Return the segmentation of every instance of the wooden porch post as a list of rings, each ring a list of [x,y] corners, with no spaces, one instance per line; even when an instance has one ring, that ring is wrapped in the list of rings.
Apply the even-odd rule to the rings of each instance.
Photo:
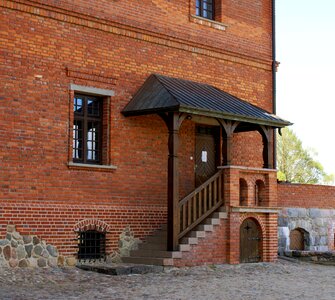
[[[223,141],[222,156],[223,161],[222,164],[225,165],[231,165],[233,148],[233,142],[232,144],[234,130],[235,130],[239,123],[239,122],[226,121],[222,120],[218,120],[223,130],[222,134],[223,136]]]
[[[167,251],[173,251],[178,250],[178,236],[180,232],[180,212],[178,204],[179,204],[179,165],[178,158],[179,136],[179,129],[182,123],[186,116],[175,112],[171,112],[167,114],[159,114],[163,119],[167,125],[169,134],[168,141],[168,152],[169,150],[168,159],[168,213],[167,236]]]
[[[261,127],[261,131],[260,132],[262,136],[263,140],[263,152],[264,168],[272,169],[274,168],[274,164],[273,145],[273,131],[274,131],[271,127],[265,126],[259,126]]]

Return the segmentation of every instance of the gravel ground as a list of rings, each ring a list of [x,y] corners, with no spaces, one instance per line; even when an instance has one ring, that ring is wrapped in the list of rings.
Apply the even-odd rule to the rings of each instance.
[[[167,270],[161,273],[156,274],[113,276],[86,271],[75,268],[23,269],[6,269],[0,268],[0,299],[120,299],[235,299],[335,299],[335,266],[318,265],[309,263],[296,263],[280,260],[276,263],[269,263],[230,265],[214,265],[210,266]]]

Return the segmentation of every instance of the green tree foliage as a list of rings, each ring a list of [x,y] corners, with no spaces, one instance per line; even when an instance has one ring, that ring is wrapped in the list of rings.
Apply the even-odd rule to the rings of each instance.
[[[295,183],[312,184],[334,184],[334,174],[326,174],[322,165],[312,157],[318,154],[314,151],[304,148],[301,141],[292,130],[286,128],[282,130],[282,136],[277,135],[277,164],[278,172],[277,176],[278,180]]]

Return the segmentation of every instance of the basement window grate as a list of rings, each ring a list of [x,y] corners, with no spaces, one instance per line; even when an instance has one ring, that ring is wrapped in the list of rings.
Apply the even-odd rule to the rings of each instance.
[[[97,230],[89,230],[87,231],[79,232],[78,237],[78,260],[105,260],[106,256],[106,233],[95,231]]]

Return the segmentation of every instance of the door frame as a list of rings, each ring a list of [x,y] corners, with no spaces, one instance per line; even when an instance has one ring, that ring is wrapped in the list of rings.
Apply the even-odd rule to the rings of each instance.
[[[209,125],[197,123],[195,125],[195,133],[194,154],[194,159],[195,157],[194,164],[194,185],[196,188],[196,160],[197,140],[197,136],[200,135],[206,135],[206,133],[199,133],[198,130],[199,127],[212,129],[213,131],[212,136],[214,136],[215,166],[217,167],[221,165],[222,159],[222,131],[221,133],[222,128],[218,125]]]

